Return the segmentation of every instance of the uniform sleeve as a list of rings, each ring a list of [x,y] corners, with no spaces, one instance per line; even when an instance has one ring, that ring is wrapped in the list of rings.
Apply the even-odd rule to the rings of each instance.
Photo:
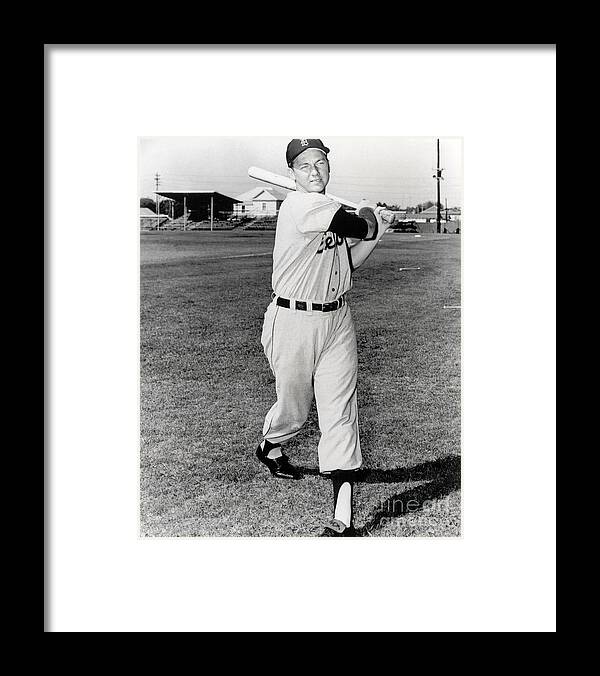
[[[291,193],[286,199],[297,228],[300,233],[305,234],[324,232],[328,231],[332,220],[334,216],[341,207],[340,204],[319,193]]]
[[[369,225],[365,219],[354,214],[348,213],[343,209],[339,209],[334,215],[329,228],[330,231],[345,237],[349,237],[363,240],[369,237]]]

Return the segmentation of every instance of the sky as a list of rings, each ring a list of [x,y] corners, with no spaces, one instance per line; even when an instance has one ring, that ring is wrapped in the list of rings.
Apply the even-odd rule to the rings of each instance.
[[[213,137],[139,137],[139,197],[154,197],[155,173],[159,173],[159,190],[212,190],[234,197],[264,183],[251,179],[247,174],[249,166],[256,166],[275,173],[286,175],[285,150],[290,137],[261,137],[255,136]],[[436,201],[436,182],[433,177],[437,162],[436,137],[379,137],[321,137],[325,145],[330,148],[331,175],[327,190],[337,196],[356,202],[362,199],[407,207],[429,200]],[[440,165],[443,169],[441,187],[441,202],[449,207],[462,207],[463,192],[462,137],[440,137]]]

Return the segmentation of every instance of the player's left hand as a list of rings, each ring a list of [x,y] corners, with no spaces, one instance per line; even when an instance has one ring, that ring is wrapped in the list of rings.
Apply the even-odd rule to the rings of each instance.
[[[380,206],[375,208],[375,213],[378,214],[383,222],[384,223],[389,226],[395,222],[396,218],[395,214],[391,211],[385,208]]]

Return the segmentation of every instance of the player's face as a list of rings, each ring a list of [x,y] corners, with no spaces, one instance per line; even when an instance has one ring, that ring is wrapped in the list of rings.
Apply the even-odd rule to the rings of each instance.
[[[290,174],[295,180],[298,191],[311,192],[323,193],[329,181],[330,168],[328,160],[324,153],[317,149],[310,148],[296,157],[290,170]]]

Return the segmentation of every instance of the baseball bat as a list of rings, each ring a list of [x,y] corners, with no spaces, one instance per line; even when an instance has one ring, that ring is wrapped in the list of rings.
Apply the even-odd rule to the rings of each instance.
[[[291,190],[296,190],[296,184],[294,180],[288,177],[271,172],[255,166],[251,166],[248,170],[248,175],[253,178],[274,185]],[[359,207],[358,204],[336,196],[328,192],[324,193],[331,199],[343,205],[354,209],[359,216],[367,220],[375,231],[377,230],[377,220],[374,211],[374,206],[363,205]],[[360,240],[353,240],[354,245]],[[391,221],[386,228],[391,225]]]
[[[252,178],[280,187],[292,190],[296,190],[296,185],[294,180],[288,177],[271,172],[255,166],[251,166],[248,170],[248,175]],[[341,204],[349,207],[353,209],[357,209],[358,205],[355,203],[345,199],[334,196],[330,193],[326,192],[326,195],[331,199]]]

